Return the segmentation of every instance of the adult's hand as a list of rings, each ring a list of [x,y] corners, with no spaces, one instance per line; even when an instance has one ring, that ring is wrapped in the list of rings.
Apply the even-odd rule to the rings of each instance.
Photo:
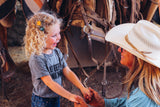
[[[89,88],[90,92],[91,92],[92,96],[91,100],[87,102],[92,106],[97,107],[105,107],[105,103],[103,98],[98,94],[99,93],[94,90],[95,89]],[[86,98],[86,100],[87,100],[87,99]]]
[[[82,97],[78,96],[77,95],[76,99],[78,102],[79,103],[74,103],[74,107],[88,107],[87,103],[84,101]]]

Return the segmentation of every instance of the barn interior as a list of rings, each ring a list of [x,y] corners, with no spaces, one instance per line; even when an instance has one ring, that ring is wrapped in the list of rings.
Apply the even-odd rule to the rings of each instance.
[[[58,46],[61,50],[65,57],[68,65],[74,71],[81,81],[86,87],[90,87],[94,89],[103,97],[107,98],[124,97],[126,94],[126,89],[124,84],[122,84],[124,75],[125,75],[128,69],[119,63],[120,57],[116,46],[105,41],[105,36],[108,30],[117,25],[124,23],[135,23],[140,20],[143,19],[151,21],[158,26],[160,22],[159,21],[159,15],[158,0],[100,0],[102,1],[94,0],[40,0],[45,1],[40,10],[49,9],[57,13],[63,20],[64,24],[61,35],[62,39]],[[12,72],[7,73],[5,66],[2,67],[3,61],[1,58],[1,66],[0,89],[0,107],[29,107],[31,104],[32,84],[30,71],[28,65],[28,60],[25,56],[23,38],[25,34],[25,30],[27,18],[27,14],[24,8],[24,4],[26,0],[16,0],[14,8],[15,16],[13,24],[9,27],[4,27],[0,22],[0,32],[6,32],[0,34],[4,37],[1,40],[4,47],[3,48],[7,50],[11,59],[9,61],[13,60],[14,66],[8,69]],[[63,87],[69,91],[76,94],[82,96],[79,89],[78,89],[72,84],[67,80],[63,77]],[[61,107],[72,107],[75,105],[66,99],[61,97]],[[3,72],[9,76],[3,80]],[[5,3],[9,0],[4,0]],[[30,8],[33,9],[32,5]],[[1,2],[0,6],[2,6]],[[12,75],[8,74],[11,73]]]

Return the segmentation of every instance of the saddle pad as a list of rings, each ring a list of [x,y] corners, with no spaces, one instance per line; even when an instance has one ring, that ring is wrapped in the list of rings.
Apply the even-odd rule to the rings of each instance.
[[[37,12],[42,8],[45,1],[46,0],[22,0],[22,6],[24,13],[25,17],[27,18],[32,15],[36,12]]]
[[[3,2],[0,2],[0,21],[2,19],[10,13],[14,8],[16,1],[17,0],[4,0],[6,1],[3,0]],[[2,3],[2,4],[1,5],[1,3]]]

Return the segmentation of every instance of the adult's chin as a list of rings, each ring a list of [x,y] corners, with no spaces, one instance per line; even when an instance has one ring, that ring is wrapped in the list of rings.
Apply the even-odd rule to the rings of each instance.
[[[122,65],[127,66],[126,61],[123,61],[121,58],[120,62]]]

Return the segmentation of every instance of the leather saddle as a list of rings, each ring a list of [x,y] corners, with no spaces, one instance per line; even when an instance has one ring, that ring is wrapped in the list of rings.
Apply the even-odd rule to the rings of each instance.
[[[14,21],[15,14],[14,12],[14,8],[16,1],[17,0],[0,0],[0,13],[1,11],[0,18],[0,61],[1,75],[2,79],[6,80],[11,78],[15,72],[16,67],[14,62],[10,56],[8,52],[7,39],[7,28],[11,27],[13,25]]]

